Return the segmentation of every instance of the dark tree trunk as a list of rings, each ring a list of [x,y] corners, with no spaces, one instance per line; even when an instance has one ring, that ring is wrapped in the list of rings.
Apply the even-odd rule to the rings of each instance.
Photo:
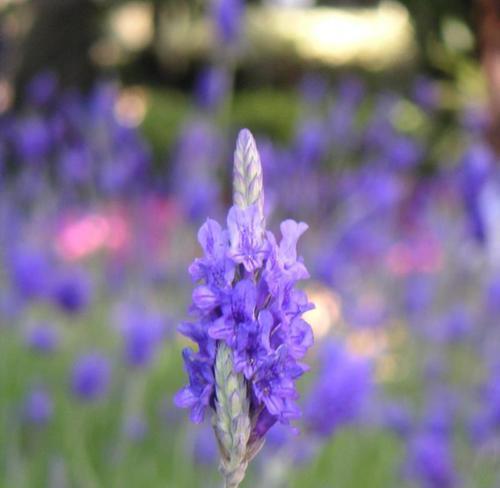
[[[16,78],[16,86],[21,88],[18,93],[22,92],[22,88],[33,75],[41,71],[49,69],[55,71],[63,85],[85,88],[90,85],[96,74],[95,68],[90,58],[89,51],[98,34],[99,9],[95,1],[89,0],[38,0],[32,4],[33,12],[33,24],[22,46],[20,63]]]
[[[489,97],[489,107],[491,119],[488,135],[489,140],[496,152],[500,155],[500,0],[477,0],[478,6],[478,26],[479,46],[482,64],[486,79]]]

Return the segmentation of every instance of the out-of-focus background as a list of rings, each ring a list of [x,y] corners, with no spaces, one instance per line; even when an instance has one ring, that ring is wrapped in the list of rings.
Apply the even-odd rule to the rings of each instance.
[[[141,0],[0,0],[0,487],[219,487],[216,447],[209,423],[195,427],[171,400],[185,380],[180,351],[189,344],[175,330],[187,318],[192,288],[186,268],[199,253],[196,231],[208,216],[223,222],[231,200],[231,167],[236,133],[247,126],[256,137],[263,165],[268,222],[273,231],[284,217],[306,221],[310,227],[299,246],[312,278],[302,285],[317,308],[306,315],[315,332],[315,344],[306,359],[311,368],[300,384],[303,418],[291,429],[274,427],[242,486],[370,488],[494,488],[500,486],[500,217],[500,2],[496,0],[328,0]]]

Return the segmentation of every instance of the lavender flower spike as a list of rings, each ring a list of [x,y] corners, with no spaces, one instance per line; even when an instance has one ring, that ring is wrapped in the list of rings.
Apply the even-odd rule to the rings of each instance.
[[[251,133],[248,129],[242,129],[239,134],[234,155],[233,194],[233,199],[234,205],[243,208],[256,204],[260,215],[264,219],[264,198],[262,168],[260,158],[255,141]]]
[[[244,478],[248,463],[247,449],[251,431],[248,394],[245,379],[242,373],[235,373],[233,353],[226,343],[220,342],[217,349],[215,366],[216,404],[216,413],[213,418],[213,424],[221,455],[220,470],[224,477],[226,488],[237,488]],[[262,170],[260,159],[254,139],[249,130],[243,128],[238,137],[234,154],[233,193],[234,206],[244,209],[256,204],[261,222],[264,220],[263,207],[264,200]],[[264,443],[259,441],[259,447],[252,449],[254,456]]]
[[[307,271],[296,251],[296,243],[308,225],[288,220],[281,224],[282,239],[279,243],[271,232],[264,229],[262,169],[254,139],[248,130],[242,130],[238,138],[234,163],[234,204],[227,214],[227,230],[209,218],[197,235],[205,256],[195,260],[189,270],[194,281],[198,283],[193,293],[191,310],[197,319],[181,324],[179,331],[199,345],[197,353],[189,348],[183,352],[190,383],[178,392],[174,400],[177,406],[191,409],[192,422],[201,423],[208,408],[213,411],[212,421],[221,457],[220,470],[224,478],[225,488],[238,488],[244,477],[248,464],[262,447],[267,432],[277,421],[286,424],[300,416],[295,382],[307,369],[301,361],[313,341],[312,329],[300,316],[312,307],[304,293],[294,287],[297,281],[308,277]]]

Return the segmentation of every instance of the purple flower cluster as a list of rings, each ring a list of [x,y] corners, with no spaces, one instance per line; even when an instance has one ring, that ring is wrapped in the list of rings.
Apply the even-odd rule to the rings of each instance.
[[[116,108],[119,98],[119,92],[109,84],[99,84],[88,94],[59,90],[56,77],[48,71],[39,75],[28,85],[25,100],[29,103],[15,111],[0,113],[0,167],[4,165],[9,176],[17,175],[17,198],[24,196],[27,202],[33,203],[36,191],[57,187],[55,195],[71,201],[87,199],[97,191],[102,196],[118,196],[145,189],[145,178],[150,167],[150,157],[149,150],[135,128],[129,126],[117,115]]]
[[[192,279],[199,284],[194,289],[191,311],[197,319],[181,324],[179,331],[198,344],[198,353],[188,348],[184,350],[184,359],[190,383],[175,396],[177,406],[191,409],[191,420],[196,423],[202,422],[207,407],[215,407],[214,365],[218,343],[226,343],[232,351],[235,371],[243,375],[249,387],[250,413],[258,417],[252,435],[261,438],[276,421],[287,424],[301,415],[296,402],[298,396],[294,381],[308,369],[300,361],[313,343],[312,328],[300,316],[313,307],[305,293],[295,287],[297,281],[308,278],[308,272],[296,250],[297,241],[309,226],[288,219],[281,224],[282,240],[278,243],[271,231],[266,231],[258,203],[243,208],[235,205],[229,210],[226,230],[209,218],[197,234],[205,256],[195,260],[189,269]],[[246,130],[239,137],[251,137]]]
[[[71,388],[74,396],[84,401],[91,402],[97,400],[105,395],[108,389],[111,377],[111,367],[108,358],[100,353],[92,352],[81,356],[75,361],[71,375]]]
[[[457,485],[456,472],[448,441],[446,438],[430,433],[425,433],[415,437],[410,444],[410,450],[408,458],[407,471],[409,475],[419,481],[421,486],[425,488],[450,488]]]
[[[37,386],[28,393],[25,399],[23,409],[24,417],[27,422],[35,425],[42,426],[49,422],[53,415],[54,411],[54,406],[52,398],[48,391],[44,388],[40,386]]]
[[[327,437],[333,434],[339,426],[353,422],[360,415],[373,388],[373,373],[371,364],[366,360],[353,357],[337,344],[330,342],[323,345],[321,359],[321,370],[312,388],[308,394],[305,412],[305,420],[309,429],[318,436]]]
[[[245,2],[242,0],[218,0],[212,3],[212,16],[216,33],[217,40],[222,43],[231,45],[238,42],[243,30],[243,21],[245,9]]]

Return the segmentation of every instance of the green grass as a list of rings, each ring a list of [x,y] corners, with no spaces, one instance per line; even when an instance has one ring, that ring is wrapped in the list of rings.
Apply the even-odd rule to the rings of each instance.
[[[51,486],[51,480],[62,476],[70,487],[92,488],[173,487],[179,488],[220,486],[216,469],[195,465],[190,457],[186,433],[194,428],[186,420],[186,413],[171,410],[167,416],[160,411],[170,405],[172,396],[184,381],[180,352],[182,345],[175,341],[167,344],[149,371],[129,371],[123,367],[108,327],[95,323],[67,324],[66,326],[64,347],[53,356],[41,357],[27,352],[15,328],[3,329],[1,342],[0,405],[0,487],[38,487]],[[291,464],[285,452],[275,453],[271,459],[273,465],[280,466],[290,487],[381,488],[402,487],[398,472],[403,455],[403,445],[389,434],[370,429],[353,427],[341,430],[307,462]],[[83,405],[68,395],[68,375],[73,354],[91,343],[110,352],[114,360],[114,379],[112,391],[105,400],[91,405]],[[50,424],[43,428],[27,427],[21,420],[20,407],[26,390],[36,382],[44,382],[54,394],[56,412]],[[126,413],[136,413],[143,411],[150,422],[148,434],[142,442],[132,442],[122,434],[122,421]],[[243,487],[261,486],[261,473],[253,467]],[[260,455],[269,457],[272,451],[265,451]]]

